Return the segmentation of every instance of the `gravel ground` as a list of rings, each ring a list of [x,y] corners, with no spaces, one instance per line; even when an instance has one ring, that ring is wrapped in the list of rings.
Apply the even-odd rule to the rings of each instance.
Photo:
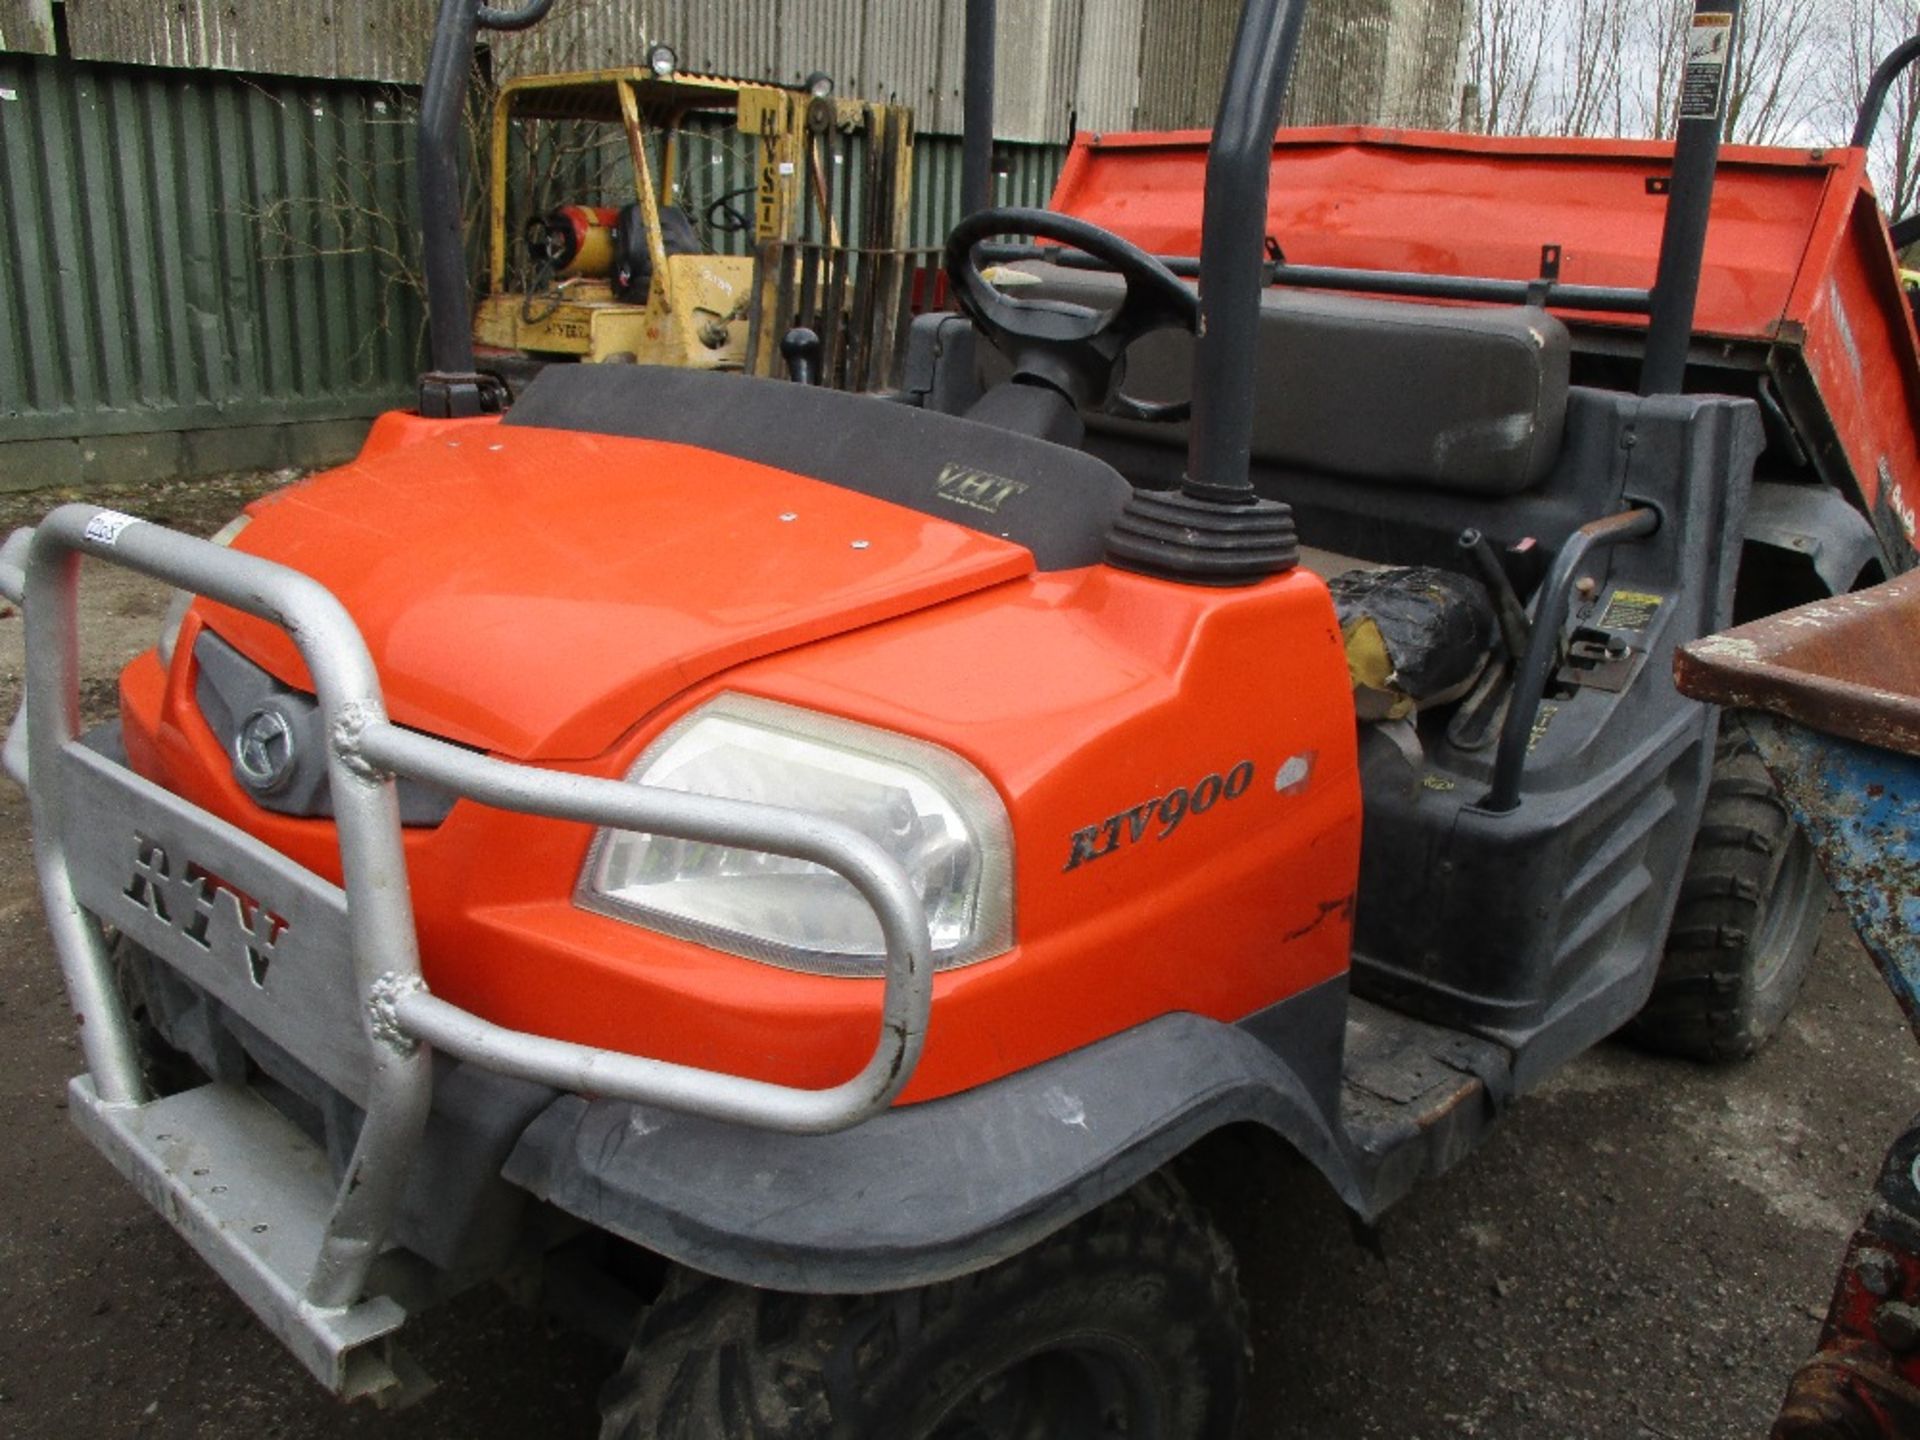
[[[1851,935],[1833,918],[1806,996],[1778,1042],[1751,1064],[1715,1071],[1602,1046],[1525,1102],[1480,1153],[1404,1201],[1372,1236],[1360,1236],[1310,1172],[1261,1166],[1223,1146],[1197,1177],[1237,1246],[1255,1323],[1257,1377],[1249,1440],[1440,1440],[1444,1437],[1696,1440],[1763,1436],[1791,1370],[1812,1346],[1840,1255],[1884,1148],[1915,1106],[1920,1055]],[[0,1436],[281,1437],[591,1436],[595,1392],[613,1357],[490,1294],[475,1295],[416,1325],[409,1348],[441,1387],[419,1406],[396,1414],[337,1407],[84,1143],[64,1115],[64,1081],[81,1067],[33,890],[23,803],[11,786],[0,786],[0,1132],[9,1138],[14,1175],[0,1191]],[[152,638],[165,599],[150,587],[91,572],[86,585],[88,709],[110,705],[113,668]],[[207,533],[273,477],[245,476],[101,500]],[[21,660],[20,621],[0,617],[0,702],[12,714]],[[0,527],[40,514],[48,499],[2,498]]]

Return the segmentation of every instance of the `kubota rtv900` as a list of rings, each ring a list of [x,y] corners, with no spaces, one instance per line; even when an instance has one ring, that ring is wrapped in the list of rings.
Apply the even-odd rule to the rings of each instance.
[[[633,1348],[605,1403],[606,1437],[1225,1437],[1236,1423],[1247,1351],[1231,1256],[1172,1168],[1205,1135],[1239,1126],[1300,1152],[1363,1217],[1464,1156],[1514,1098],[1618,1028],[1705,1059],[1751,1052],[1791,1003],[1824,905],[1820,881],[1738,732],[1672,688],[1673,648],[1726,622],[1912,563],[1916,338],[1859,149],[1718,151],[1732,0],[1701,0],[1678,145],[1274,130],[1303,0],[1247,0],[1212,136],[1081,136],[1050,211],[973,209],[945,252],[961,314],[918,321],[898,390],[881,397],[648,366],[550,365],[507,412],[473,364],[449,156],[474,29],[539,18],[444,0],[423,117],[434,358],[416,411],[383,416],[356,461],[260,501],[215,544],[81,505],[10,541],[0,582],[25,599],[30,674],[9,760],[31,791],[40,880],[88,1065],[71,1089],[74,1119],[326,1385],[347,1396],[390,1392],[407,1311],[537,1262],[632,1288],[620,1327]],[[184,593],[158,646],[124,671],[118,722],[76,734],[73,591],[82,555],[158,576]]]

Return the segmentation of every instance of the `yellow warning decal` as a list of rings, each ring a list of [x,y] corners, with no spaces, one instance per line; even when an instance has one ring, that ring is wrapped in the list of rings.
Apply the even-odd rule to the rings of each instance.
[[[1665,598],[1659,595],[1622,589],[1613,593],[1599,622],[1602,628],[1635,631],[1645,630],[1655,617]]]

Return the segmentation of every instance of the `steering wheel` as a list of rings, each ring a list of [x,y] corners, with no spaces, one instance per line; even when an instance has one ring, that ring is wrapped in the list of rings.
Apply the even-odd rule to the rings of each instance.
[[[705,210],[705,222],[709,230],[721,234],[743,233],[753,229],[754,219],[736,203],[756,193],[758,186],[751,185],[727,192],[712,200]]]
[[[1119,236],[1078,218],[1034,208],[999,207],[980,210],[962,219],[948,237],[943,263],[957,302],[983,336],[1012,363],[1015,378],[1049,384],[1080,408],[1100,408],[1113,415],[1141,421],[1177,421],[1187,418],[1191,402],[1144,402],[1121,393],[1127,347],[1146,334],[1169,328],[1198,331],[1199,297],[1158,259]],[[1000,235],[1026,235],[1078,249],[1107,265],[1124,279],[1126,289],[1118,307],[1105,311],[1061,300],[1020,300],[997,289],[982,273],[972,254],[977,244]]]

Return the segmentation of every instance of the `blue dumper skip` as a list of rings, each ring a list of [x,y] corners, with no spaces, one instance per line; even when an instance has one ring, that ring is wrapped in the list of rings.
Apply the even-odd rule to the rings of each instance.
[[[1741,712],[1757,747],[1881,974],[1920,1035],[1920,571],[1870,589],[1792,610],[1689,645],[1676,657],[1676,683],[1692,697]],[[1920,1435],[1920,1116],[1890,1149],[1864,1220],[1849,1245],[1817,1353],[1794,1377],[1773,1440]]]

